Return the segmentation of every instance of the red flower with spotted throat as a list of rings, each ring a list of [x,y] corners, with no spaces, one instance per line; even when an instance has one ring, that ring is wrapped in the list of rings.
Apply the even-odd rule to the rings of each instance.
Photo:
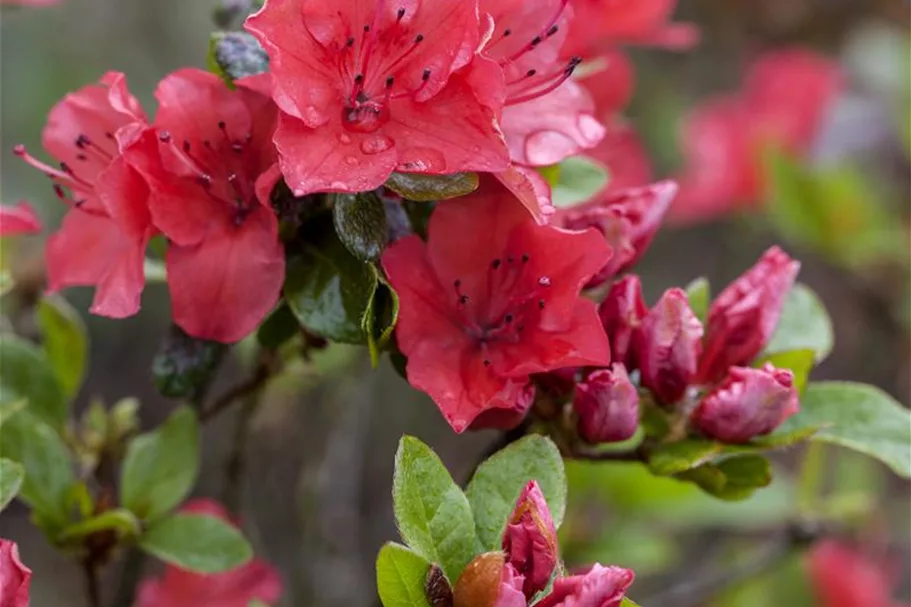
[[[464,171],[502,171],[508,166],[508,153],[496,120],[497,87],[502,87],[499,71],[491,64],[471,63],[481,39],[477,3],[469,0],[365,0],[338,2],[319,0],[269,0],[261,11],[249,18],[246,26],[268,50],[273,81],[273,97],[281,112],[275,139],[287,183],[298,195],[318,191],[356,192],[379,187],[393,170],[434,174]]]
[[[538,226],[518,200],[494,179],[485,176],[477,193],[440,204],[430,219],[427,244],[415,235],[398,241],[386,250],[381,263],[402,301],[396,333],[398,346],[408,358],[408,382],[431,395],[454,430],[461,433],[483,412],[515,408],[517,402],[532,404],[526,393],[530,374],[571,366],[606,366],[609,362],[609,343],[597,315],[595,304],[579,295],[583,286],[612,254],[598,231],[571,232],[550,226]]]

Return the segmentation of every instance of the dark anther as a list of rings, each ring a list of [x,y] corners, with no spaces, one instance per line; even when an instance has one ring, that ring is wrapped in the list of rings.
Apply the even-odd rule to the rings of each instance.
[[[401,21],[405,15],[406,11],[404,8],[399,8],[397,12],[397,21]]]
[[[512,323],[514,319],[513,315],[511,314],[506,314],[504,318],[504,321],[508,324]]]
[[[347,47],[351,47],[353,46],[355,42],[355,38],[353,37],[351,37],[347,39],[346,44]]]
[[[486,367],[488,367],[491,365],[491,361],[487,359],[484,359],[483,361],[483,365]]]
[[[536,73],[536,69],[529,69],[526,73],[526,77],[531,77],[535,75]]]
[[[363,82],[364,78],[363,74],[360,74],[360,73],[355,76],[354,81],[356,84],[360,84]]]
[[[531,43],[530,43],[532,47],[536,47],[538,45],[542,42],[542,38],[540,36],[536,36],[536,37],[532,39]]]
[[[422,80],[425,81],[429,80],[431,74],[431,70],[426,68],[423,72],[422,76]]]
[[[559,30],[559,29],[558,25],[553,25],[547,30],[546,35],[549,37],[555,35]]]
[[[363,26],[363,31],[366,33],[370,31],[370,25],[368,24]]]
[[[522,263],[528,263],[530,260],[530,256],[527,254],[523,254],[521,259],[522,261]]]
[[[106,132],[105,135],[105,137],[112,140],[115,138],[113,134],[110,132]]]
[[[415,42],[416,44],[421,43],[424,39],[424,35],[422,34],[418,34],[415,38]]]
[[[538,307],[543,310],[545,306],[545,301],[542,299],[538,301]]]
[[[183,150],[186,152],[190,152],[191,148],[191,144],[188,140],[184,140],[183,143]]]
[[[210,141],[209,140],[205,140],[204,139],[203,144],[206,149],[212,149],[212,145]]]
[[[89,138],[83,134],[79,134],[75,141],[75,144],[78,148],[83,149],[90,144]]]
[[[467,304],[469,301],[469,297],[466,295],[460,295],[459,300],[460,303],[463,304]]]
[[[71,168],[67,163],[61,161],[60,166],[61,170],[65,173],[72,175],[73,173],[72,169]]]
[[[495,270],[499,268],[502,262],[499,258],[492,260],[491,266],[493,270]]]
[[[369,101],[369,97],[364,91],[360,91],[356,96],[356,101],[360,103],[365,103]]]
[[[221,130],[225,130],[226,126],[226,123],[223,121],[219,121],[218,124],[218,128]]]
[[[244,147],[241,143],[235,142],[233,143],[232,144],[232,150],[236,153],[242,153],[244,149]]]
[[[386,88],[390,88],[393,86],[394,82],[394,77],[392,76],[388,76],[385,83]]]
[[[55,193],[55,195],[59,198],[64,198],[65,194],[63,189],[60,185],[55,183],[54,185],[53,183],[53,189]]]
[[[84,154],[81,153],[76,156],[78,160],[83,161],[87,160],[87,156]]]
[[[461,287],[462,281],[459,279],[455,279],[454,282],[454,287],[457,289]]]
[[[170,142],[171,138],[171,134],[167,131],[162,130],[159,134],[159,140],[162,142]]]
[[[511,30],[508,28],[504,30],[502,34],[505,37],[507,37],[511,35]]]

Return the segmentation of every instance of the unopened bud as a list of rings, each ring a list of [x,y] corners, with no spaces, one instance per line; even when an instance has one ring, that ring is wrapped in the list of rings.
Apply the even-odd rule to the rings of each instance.
[[[508,563],[515,567],[516,572],[525,578],[522,587],[524,595],[529,599],[546,587],[557,564],[558,554],[558,546],[555,526],[548,506],[537,482],[531,480],[523,490],[518,499],[515,507],[507,522],[502,544]]]
[[[583,381],[577,385],[573,403],[573,407],[578,417],[578,430],[581,437],[591,444],[622,441],[630,438],[637,432],[639,416],[639,398],[637,389],[630,380],[624,366],[616,362],[609,370],[605,369],[593,372]]]
[[[550,594],[537,603],[535,607],[577,607],[586,606],[609,607],[619,607],[627,590],[634,580],[634,574],[631,570],[613,566],[604,567],[596,563],[584,574],[569,576],[557,579]]]
[[[516,573],[514,568],[506,562],[506,556],[501,552],[488,552],[475,557],[463,571],[454,589],[453,600],[454,607],[526,607],[527,601],[521,590],[524,579]]]
[[[634,350],[634,336],[642,320],[649,313],[642,296],[640,278],[635,275],[628,275],[613,284],[607,296],[599,307],[599,315],[610,343],[612,361],[622,363],[629,369],[634,368],[635,361]]]

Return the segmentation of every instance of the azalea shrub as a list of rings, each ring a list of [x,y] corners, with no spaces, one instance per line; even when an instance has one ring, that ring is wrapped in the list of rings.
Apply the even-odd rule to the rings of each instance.
[[[81,568],[89,607],[258,607],[296,604],[296,578],[254,551],[237,496],[252,417],[271,388],[293,375],[322,374],[341,386],[360,373],[346,362],[358,357],[396,371],[457,436],[486,430],[495,439],[466,475],[452,473],[428,444],[402,431],[389,484],[397,533],[378,549],[371,595],[385,607],[630,607],[746,604],[721,594],[797,555],[818,607],[892,607],[893,558],[853,533],[873,506],[839,497],[823,480],[827,456],[848,453],[883,466],[902,482],[911,477],[911,413],[881,388],[853,381],[815,381],[810,375],[833,351],[835,329],[821,299],[802,277],[799,251],[821,251],[850,274],[880,261],[903,266],[907,233],[882,216],[856,224],[875,252],[859,260],[843,248],[855,197],[836,197],[837,212],[822,204],[830,183],[808,159],[832,102],[848,85],[838,63],[797,46],[770,50],[746,68],[741,90],[700,102],[681,121],[682,163],[675,173],[653,164],[634,125],[622,115],[635,87],[630,45],[685,53],[700,43],[698,25],[672,19],[675,1],[528,0],[226,1],[216,9],[207,58],[160,76],[150,105],[131,93],[127,74],[112,70],[61,98],[50,111],[41,134],[43,151],[15,144],[10,162],[45,175],[64,217],[51,229],[27,200],[0,207],[0,234],[8,241],[46,232],[40,282],[4,264],[0,381],[0,508],[21,508],[50,545]],[[114,321],[138,314],[145,290],[167,290],[170,325],[149,368],[155,388],[175,404],[161,424],[145,425],[149,410],[134,398],[76,405],[89,366],[87,325],[62,293],[73,286],[93,290],[88,313]],[[636,575],[656,568],[637,548],[674,549],[656,538],[651,517],[662,504],[717,525],[731,509],[752,503],[757,517],[777,515],[773,546],[752,565],[650,593],[637,589]],[[786,243],[770,246],[726,284],[711,284],[698,266],[683,284],[663,284],[639,270],[660,228],[709,220],[736,210],[765,215]],[[239,420],[222,499],[199,498],[207,424],[232,412]],[[40,579],[12,541],[0,538],[0,607],[26,607]],[[800,489],[773,493],[793,476],[778,461],[801,460]],[[222,393],[212,388],[229,359],[242,376]]]

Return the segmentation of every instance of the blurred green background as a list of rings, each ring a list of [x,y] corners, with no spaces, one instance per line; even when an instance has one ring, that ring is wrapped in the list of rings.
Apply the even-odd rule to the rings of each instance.
[[[258,552],[279,567],[287,584],[286,604],[326,607],[374,606],[373,562],[380,543],[395,537],[389,492],[395,446],[402,432],[414,433],[438,450],[457,480],[464,479],[495,436],[486,432],[454,437],[429,400],[409,389],[386,362],[373,372],[361,351],[335,350],[313,367],[296,369],[275,382],[254,421],[243,493],[243,517]],[[702,45],[687,53],[633,48],[639,87],[627,113],[645,138],[661,176],[679,166],[678,123],[691,104],[711,94],[738,88],[745,62],[762,50],[786,44],[804,44],[839,60],[848,71],[851,86],[831,115],[812,159],[817,167],[849,167],[860,176],[846,195],[862,217],[874,216],[905,233],[909,225],[908,95],[911,90],[908,41],[909,3],[901,0],[681,0],[677,19],[694,21],[702,30]],[[21,142],[37,153],[46,112],[66,93],[95,80],[107,69],[126,72],[132,89],[148,108],[158,79],[185,64],[203,67],[215,0],[66,0],[52,9],[3,9],[0,15],[0,180],[3,202],[29,199],[51,227],[63,212],[45,177],[18,161],[9,150]],[[632,595],[648,607],[677,605],[661,592],[737,559],[792,516],[800,450],[778,456],[776,484],[744,503],[718,502],[672,480],[654,480],[635,464],[572,464],[569,520],[563,531],[569,564],[597,560],[636,568],[638,578]],[[844,242],[857,242],[861,223],[842,225],[828,247],[785,232],[765,215],[726,217],[684,230],[664,229],[639,268],[649,302],[665,289],[706,275],[717,289],[750,265],[767,246],[786,237],[785,248],[804,263],[800,278],[821,294],[835,322],[836,350],[813,376],[875,383],[907,404],[909,388],[908,269],[906,248],[887,256],[842,255]],[[167,295],[161,286],[148,287],[139,316],[119,322],[87,317],[92,341],[92,367],[79,403],[97,394],[110,403],[130,394],[143,399],[142,417],[150,424],[160,421],[173,405],[155,393],[147,368],[167,324]],[[898,564],[897,593],[910,597],[911,511],[908,486],[871,461],[832,449],[825,451],[827,506],[845,511],[859,537],[886,544]],[[19,505],[4,513],[0,534],[20,542],[23,559],[35,569],[32,607],[82,607],[80,570],[46,545]],[[704,605],[751,607],[814,605],[797,557],[776,567],[768,574]],[[219,496],[222,490],[222,468],[235,420],[226,415],[206,429],[203,475],[197,494]],[[40,239],[27,239],[11,255],[22,285],[18,297],[27,299],[41,284]],[[243,360],[231,360],[218,378],[223,385],[243,371]],[[78,289],[67,294],[84,312],[90,293]],[[112,566],[105,588],[112,593],[119,572]]]

